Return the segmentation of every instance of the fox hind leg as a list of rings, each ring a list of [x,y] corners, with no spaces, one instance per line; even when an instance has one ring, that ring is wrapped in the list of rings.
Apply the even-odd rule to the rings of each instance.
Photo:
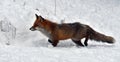
[[[72,39],[73,42],[78,46],[84,46],[81,42],[81,40],[74,40]]]
[[[88,42],[89,36],[86,37],[84,42],[85,46],[88,46]]]

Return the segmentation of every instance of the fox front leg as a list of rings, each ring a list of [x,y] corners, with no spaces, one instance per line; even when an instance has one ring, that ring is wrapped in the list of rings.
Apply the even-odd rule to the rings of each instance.
[[[52,44],[55,48],[56,47],[59,41],[57,40],[53,40]]]
[[[48,42],[52,44],[53,42],[49,39],[48,38]]]
[[[55,47],[56,47],[59,41],[57,40],[53,40],[52,42],[49,38],[48,41],[50,43]]]

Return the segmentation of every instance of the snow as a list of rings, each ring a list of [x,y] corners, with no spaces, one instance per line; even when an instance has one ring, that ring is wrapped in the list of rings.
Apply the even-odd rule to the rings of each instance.
[[[0,54],[1,54],[0,59],[1,62],[78,62],[82,61],[87,62],[91,61],[96,62],[104,62],[102,61],[114,62],[119,61],[119,54],[120,56],[119,52],[116,52],[117,49],[113,47],[109,46],[111,47],[88,47],[78,48],[74,47],[70,48],[63,48],[57,47],[53,48],[37,47],[23,47],[25,48],[21,47],[12,46],[8,46],[6,47],[2,47],[0,50],[1,51]],[[97,50],[96,52],[96,48],[98,48]]]
[[[0,0],[0,62],[91,62],[116,62],[120,61],[120,41],[119,43],[120,34],[119,29],[120,25],[120,0],[108,0],[110,1],[104,0],[56,0],[56,15],[55,12],[55,0]],[[89,40],[89,43],[87,47],[76,47],[76,45],[70,40],[63,40],[59,43],[57,47],[51,47],[50,43],[46,42],[48,38],[46,37],[41,33],[37,31],[33,32],[28,29],[32,26],[32,25],[35,19],[35,14],[38,14],[54,22],[61,23],[61,20],[66,20],[63,22],[67,23],[72,22],[79,22],[90,25],[92,28],[101,33],[115,37],[116,43],[112,45],[110,44],[99,42]],[[81,40],[84,41],[84,40],[85,39]]]

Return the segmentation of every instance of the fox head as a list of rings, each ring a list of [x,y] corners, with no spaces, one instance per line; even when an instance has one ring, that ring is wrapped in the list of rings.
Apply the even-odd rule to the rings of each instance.
[[[45,23],[45,19],[41,16],[39,16],[36,14],[35,13],[36,19],[33,25],[30,29],[31,31],[40,30],[38,29],[44,27]]]

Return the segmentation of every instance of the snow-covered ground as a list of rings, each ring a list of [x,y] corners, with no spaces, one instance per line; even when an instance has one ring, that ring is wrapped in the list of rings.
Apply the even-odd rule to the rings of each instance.
[[[120,0],[56,0],[56,10],[55,9],[55,0],[0,0],[0,62],[91,62],[116,62],[120,61],[120,44],[119,40],[120,36],[120,24]],[[37,31],[33,32],[28,29],[32,26],[32,25],[35,19],[35,14],[38,14],[52,21],[59,23],[61,23],[61,20],[65,20],[65,23],[74,22],[79,22],[90,25],[92,28],[101,33],[115,37],[116,43],[112,45],[106,43],[98,42],[93,41],[89,40],[89,44],[88,47],[76,47],[74,43],[70,40],[64,40],[59,43],[57,47],[49,47],[51,46],[47,41],[47,37],[44,36],[44,35]]]

